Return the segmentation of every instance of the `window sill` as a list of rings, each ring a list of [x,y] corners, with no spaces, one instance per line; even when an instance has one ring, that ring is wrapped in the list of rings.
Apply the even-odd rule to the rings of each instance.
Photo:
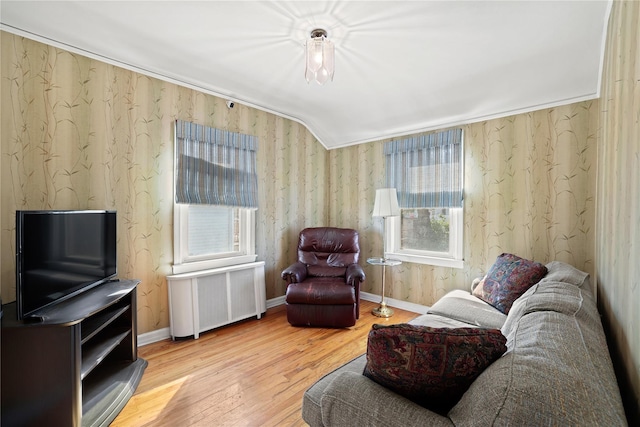
[[[453,268],[460,269],[464,268],[464,260],[462,259],[445,258],[401,253],[388,252],[384,255],[388,258],[397,259],[404,262],[421,264]]]
[[[256,261],[258,255],[252,254],[254,255],[247,255],[227,258],[223,258],[200,261],[188,262],[180,264],[174,264],[172,267],[172,274],[178,274],[194,272],[237,265],[251,263]]]

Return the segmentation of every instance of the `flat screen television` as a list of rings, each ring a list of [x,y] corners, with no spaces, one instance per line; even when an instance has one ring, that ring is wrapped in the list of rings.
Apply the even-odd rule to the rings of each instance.
[[[16,299],[18,320],[28,319],[38,320],[37,311],[65,300],[113,279],[117,276],[116,257],[116,212],[105,210],[49,211],[24,211],[16,211]]]

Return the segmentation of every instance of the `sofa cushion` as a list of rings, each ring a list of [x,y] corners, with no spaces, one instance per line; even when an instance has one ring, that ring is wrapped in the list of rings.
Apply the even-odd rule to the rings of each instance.
[[[309,423],[312,427],[329,426],[351,426],[418,427],[453,427],[454,425],[449,418],[429,410],[405,398],[385,387],[380,385],[359,373],[348,371],[343,371],[336,374],[334,379],[327,386],[321,398],[321,414],[317,423]]]
[[[590,289],[589,274],[563,262],[557,261],[553,261],[545,265],[548,271],[544,278],[539,282],[560,282],[567,283],[586,289]]]
[[[455,425],[625,425],[624,414],[617,389],[617,385],[595,302],[587,291],[571,284],[556,282],[536,285],[530,289],[514,304],[503,329],[507,338],[507,352],[480,375],[448,415]]]
[[[502,253],[496,260],[483,279],[473,290],[473,294],[496,308],[507,315],[514,301],[519,297],[528,289],[542,279],[547,274],[547,268],[543,264],[533,261],[524,259],[512,254]]]
[[[576,286],[584,291],[580,293],[582,298],[593,298],[589,283],[589,275],[565,263],[554,261],[547,264],[548,272],[546,276],[535,285],[530,288],[514,302],[505,322],[501,328],[503,334],[507,337],[513,327],[523,315],[537,311],[553,311],[571,314],[574,307],[568,296],[569,292],[563,289],[567,286]]]
[[[311,426],[323,426],[321,408],[321,401],[326,388],[334,379],[338,375],[343,372],[354,372],[361,375],[366,363],[366,356],[363,354],[348,362],[333,371],[328,373],[319,379],[310,387],[306,390],[303,396],[302,415],[303,420]]]
[[[506,351],[506,340],[499,330],[474,328],[436,328],[404,324],[386,326],[374,325],[368,336],[367,353],[367,362],[363,372],[370,379],[423,406],[442,414],[447,412],[453,406],[482,371]]]
[[[495,329],[501,328],[505,321],[507,316],[492,306],[472,295],[470,292],[462,290],[453,290],[446,294],[427,310],[427,314],[435,314],[457,320],[472,325],[479,327]]]
[[[436,314],[431,313],[427,313],[419,316],[408,322],[409,324],[417,326],[427,326],[435,328],[457,328],[474,327],[467,322],[463,322],[452,318]]]

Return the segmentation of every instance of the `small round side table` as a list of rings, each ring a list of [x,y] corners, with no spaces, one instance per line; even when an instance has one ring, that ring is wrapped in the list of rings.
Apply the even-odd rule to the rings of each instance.
[[[393,316],[394,312],[391,308],[387,307],[385,300],[385,288],[386,266],[396,266],[402,264],[402,261],[393,259],[383,258],[375,258],[368,258],[366,263],[373,265],[377,265],[382,266],[382,292],[380,306],[372,310],[372,314],[379,317],[387,318]]]

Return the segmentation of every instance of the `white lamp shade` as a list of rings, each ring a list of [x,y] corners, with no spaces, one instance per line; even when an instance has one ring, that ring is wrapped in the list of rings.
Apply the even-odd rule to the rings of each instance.
[[[382,217],[384,218],[392,216],[400,216],[400,209],[398,203],[396,189],[394,188],[382,188],[376,190],[376,194],[372,217]]]

